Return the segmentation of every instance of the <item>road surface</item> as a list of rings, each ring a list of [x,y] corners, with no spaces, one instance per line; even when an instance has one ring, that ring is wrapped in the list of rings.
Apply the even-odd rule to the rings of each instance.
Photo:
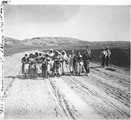
[[[43,80],[42,78],[29,79],[25,79],[21,74],[21,61],[22,56],[26,53],[18,53],[11,56],[5,57],[4,72],[4,85],[5,107],[5,119],[92,119],[130,119],[130,78],[129,71],[125,71],[117,67],[102,68],[96,63],[91,63],[91,71],[89,76],[71,76],[68,74],[59,78],[55,77],[52,77],[48,79]]]

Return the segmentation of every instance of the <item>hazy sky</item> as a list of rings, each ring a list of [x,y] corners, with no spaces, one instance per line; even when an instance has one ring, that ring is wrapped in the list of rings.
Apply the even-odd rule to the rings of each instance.
[[[7,5],[4,10],[5,14],[5,36],[8,37],[12,37],[20,40],[28,38],[37,37],[66,37],[77,38],[83,40],[91,41],[102,40],[100,41],[106,40],[111,41],[120,40],[124,41],[125,40],[130,40],[130,7],[128,6],[121,6],[123,5],[118,6],[112,5],[113,6],[102,5],[104,6],[92,5],[84,5],[80,6],[72,5]]]

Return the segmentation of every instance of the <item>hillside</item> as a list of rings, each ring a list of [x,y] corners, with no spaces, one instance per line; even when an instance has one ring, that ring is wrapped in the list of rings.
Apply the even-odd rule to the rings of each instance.
[[[5,47],[7,47],[16,46],[21,44],[21,41],[18,40],[14,38],[5,37],[4,39],[5,41]]]
[[[69,45],[74,46],[81,45],[79,46],[87,44],[91,46],[92,46],[93,43],[85,41],[80,40],[78,39],[63,37],[35,37],[35,38],[20,40],[22,41],[12,38],[5,37],[5,46],[11,46],[15,45],[22,46],[38,46],[36,47],[41,46],[39,47],[48,46],[54,46]]]
[[[61,46],[70,47],[68,46],[77,47],[87,46],[87,44],[90,48],[94,49],[103,48],[101,47],[109,46],[111,48],[122,48],[126,49],[128,48],[129,50],[130,46],[130,42],[128,41],[98,41],[90,42],[77,39],[73,38],[63,37],[36,37],[29,39],[19,40],[12,38],[7,37],[3,38],[5,39],[5,47],[21,46],[26,47],[26,46],[31,47],[42,47],[55,46],[59,47]]]

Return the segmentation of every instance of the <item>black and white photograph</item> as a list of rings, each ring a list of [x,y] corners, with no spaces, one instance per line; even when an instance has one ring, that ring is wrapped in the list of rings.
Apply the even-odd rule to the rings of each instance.
[[[73,120],[88,120],[98,119],[102,120],[111,119],[122,119],[130,120],[130,5],[76,5],[70,4],[66,5],[54,4],[20,4],[8,4],[3,7],[4,15],[4,78],[3,83],[4,93],[4,119],[10,119],[14,120],[23,119],[32,119],[36,120],[43,119],[58,120],[56,119],[64,120],[62,119]]]

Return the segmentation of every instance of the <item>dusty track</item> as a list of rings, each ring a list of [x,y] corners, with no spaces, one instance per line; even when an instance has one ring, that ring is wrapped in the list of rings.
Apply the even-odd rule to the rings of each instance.
[[[111,70],[100,68],[98,64],[91,64],[92,70],[91,68],[91,73],[87,76],[63,76],[59,78],[54,77],[47,79],[43,80],[42,78],[28,79],[24,79],[21,75],[21,68],[20,59],[25,53],[19,53],[9,57],[5,57],[5,77],[4,81],[5,99],[5,118],[8,119],[130,119],[130,81],[129,74],[121,69],[115,68],[111,68]]]

